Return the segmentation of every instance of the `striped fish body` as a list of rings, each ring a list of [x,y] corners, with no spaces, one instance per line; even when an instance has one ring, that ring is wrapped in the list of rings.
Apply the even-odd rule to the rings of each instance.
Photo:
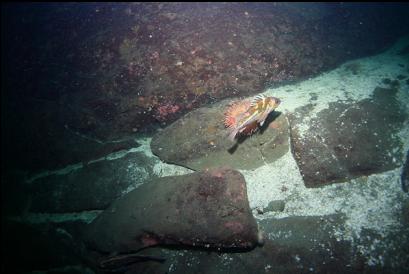
[[[229,139],[233,141],[236,137],[238,133],[246,132],[250,134],[256,130],[258,125],[262,126],[265,120],[269,114],[279,106],[280,102],[279,98],[271,97],[267,97],[260,95],[255,97],[249,106],[243,112],[239,113],[234,117],[226,117],[235,122],[229,125],[232,131],[229,135]]]

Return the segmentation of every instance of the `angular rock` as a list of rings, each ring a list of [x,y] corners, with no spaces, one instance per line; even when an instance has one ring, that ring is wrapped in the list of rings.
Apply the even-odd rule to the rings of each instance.
[[[372,98],[353,103],[338,102],[330,103],[329,108],[318,113],[316,118],[312,118],[306,125],[303,120],[307,115],[309,106],[298,109],[290,119],[291,129],[291,141],[292,151],[299,167],[306,187],[316,187],[327,184],[338,182],[395,168],[401,165],[402,153],[402,146],[399,139],[395,135],[402,126],[407,114],[402,110],[395,96],[397,90],[393,88],[388,89],[377,87]]]
[[[273,162],[285,154],[289,150],[288,137],[288,123],[285,116],[277,112],[272,112],[266,121],[260,131],[249,137],[240,138],[237,143],[232,142],[227,138],[228,132],[223,123],[224,117],[224,112],[227,105],[232,100],[226,100],[208,107],[204,107],[191,112],[169,126],[155,135],[152,140],[151,145],[152,152],[162,160],[166,162],[184,166],[196,170],[203,170],[209,168],[224,166],[228,166],[237,169],[254,169],[266,163]]]
[[[238,171],[227,169],[215,169],[204,172],[198,172],[182,176],[163,177],[143,185],[124,196],[112,204],[112,206],[99,215],[87,228],[84,232],[84,241],[90,248],[103,252],[123,252],[136,251],[148,246],[163,245],[181,245],[205,247],[210,248],[247,249],[255,247],[259,240],[257,224],[249,208],[244,177]]]
[[[345,265],[351,264],[352,255],[351,242],[336,239],[334,231],[345,229],[345,217],[342,213],[324,216],[296,216],[279,219],[264,219],[259,222],[260,227],[266,235],[267,240],[263,247],[247,254],[239,254],[241,261],[251,263],[255,273],[262,273],[267,264],[271,273],[306,273],[311,271],[315,273],[338,273],[333,270],[341,269],[345,269]],[[336,253],[336,259],[332,254]],[[306,271],[299,271],[302,269]]]
[[[66,174],[61,175],[57,174],[37,179],[29,185],[31,196],[31,203],[29,208],[29,212],[56,213],[79,212],[88,210],[105,209],[117,198],[121,196],[127,189],[145,181],[153,174],[151,160],[141,152],[129,153],[121,158],[113,160],[105,160],[89,164],[83,167]]]
[[[317,216],[295,216],[278,219],[265,219],[260,221],[260,227],[264,232],[269,234],[269,239],[278,244],[289,247],[301,247],[304,249],[311,249],[315,246],[320,246],[316,243],[329,241],[335,229],[342,231],[344,229],[346,216],[343,214],[331,214],[333,215]]]

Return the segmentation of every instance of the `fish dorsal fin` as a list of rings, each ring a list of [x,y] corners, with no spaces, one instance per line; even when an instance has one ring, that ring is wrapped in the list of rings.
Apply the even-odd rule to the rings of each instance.
[[[257,103],[261,100],[265,99],[267,97],[263,94],[258,94],[260,95],[255,96],[252,101],[250,106],[254,106],[258,104]]]

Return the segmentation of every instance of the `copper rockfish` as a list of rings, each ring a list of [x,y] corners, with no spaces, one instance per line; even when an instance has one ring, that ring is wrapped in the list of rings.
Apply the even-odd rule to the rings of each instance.
[[[262,126],[264,124],[265,120],[269,114],[277,108],[281,102],[280,99],[273,97],[266,97],[263,95],[257,95],[252,101],[246,100],[241,101],[232,103],[227,109],[225,113],[225,118],[224,122],[225,126],[230,129],[229,139],[233,141],[239,133],[244,134],[250,135],[258,129],[258,125]]]

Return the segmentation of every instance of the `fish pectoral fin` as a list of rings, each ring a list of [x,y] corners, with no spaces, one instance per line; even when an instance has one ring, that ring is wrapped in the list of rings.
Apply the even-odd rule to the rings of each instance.
[[[268,115],[269,114],[263,114],[258,120],[258,121],[261,127],[262,126],[263,126],[264,123]]]
[[[237,132],[236,128],[234,131],[233,129],[232,133],[231,131],[228,137],[228,139],[234,142]]]

